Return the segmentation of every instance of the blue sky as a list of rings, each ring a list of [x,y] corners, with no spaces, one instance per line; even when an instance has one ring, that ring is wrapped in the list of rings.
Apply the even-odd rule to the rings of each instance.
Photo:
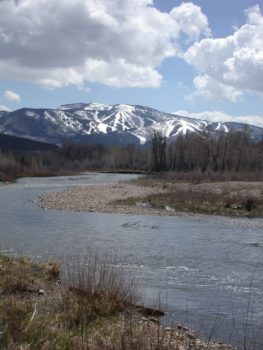
[[[197,0],[193,1],[157,0],[76,0],[72,1],[38,0],[0,0],[0,109],[12,110],[24,107],[44,107],[55,108],[62,104],[78,102],[97,102],[111,104],[124,103],[146,105],[163,111],[212,120],[234,120],[263,126],[263,2],[258,0]]]

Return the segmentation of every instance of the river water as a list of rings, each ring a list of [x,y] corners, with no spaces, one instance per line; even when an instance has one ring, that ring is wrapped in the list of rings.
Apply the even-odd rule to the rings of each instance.
[[[21,178],[17,183],[0,187],[0,250],[9,254],[24,254],[41,259],[65,259],[96,253],[114,256],[116,265],[132,271],[145,297],[145,302],[151,304],[153,300],[163,305],[167,311],[167,320],[193,328],[202,335],[226,342],[230,342],[248,350],[263,348],[263,219],[240,219],[197,215],[181,217],[171,217],[106,214],[79,212],[80,213],[42,209],[37,206],[39,193],[61,190],[73,186],[103,183],[114,183],[136,177],[135,175],[98,174],[92,173],[86,175],[50,178]]]

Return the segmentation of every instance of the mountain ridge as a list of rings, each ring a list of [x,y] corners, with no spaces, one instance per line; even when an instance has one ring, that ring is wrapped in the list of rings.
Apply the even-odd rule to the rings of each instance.
[[[253,139],[261,140],[263,133],[263,128],[257,126],[232,122],[210,122],[163,112],[157,110],[147,106],[123,104],[110,105],[98,103],[75,103],[63,105],[55,109],[49,108],[23,108],[10,112],[4,111],[0,111],[0,133],[21,137],[25,137],[34,140],[54,143],[59,144],[66,142],[73,142],[92,143],[96,142],[108,144],[116,143],[125,145],[131,143],[142,145],[148,142],[153,132],[156,131],[160,132],[169,140],[174,139],[180,135],[185,135],[188,133],[194,133],[201,134],[202,132],[219,133],[217,132],[241,131],[249,128]]]

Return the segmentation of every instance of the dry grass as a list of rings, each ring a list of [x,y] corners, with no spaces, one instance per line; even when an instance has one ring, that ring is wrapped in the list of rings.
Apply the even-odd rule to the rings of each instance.
[[[86,326],[98,318],[103,317],[110,317],[115,316],[119,313],[123,312],[129,305],[133,305],[139,301],[139,295],[136,286],[132,277],[124,273],[124,271],[117,268],[113,265],[110,259],[106,258],[101,260],[96,256],[89,259],[87,258],[74,263],[68,266],[62,280],[64,309],[66,322],[69,322],[71,326]]]
[[[135,305],[138,301],[138,293],[132,277],[110,264],[108,259],[101,260],[96,257],[79,261],[69,266],[59,284],[58,277],[58,265],[53,263],[39,264],[33,262],[26,258],[14,259],[0,255],[0,279],[1,283],[0,302],[0,348],[8,350],[97,350],[105,349],[110,350],[179,350],[230,349],[229,346],[216,344],[209,341],[200,341],[195,334],[187,330],[165,327],[160,324],[157,319],[142,316],[138,311],[143,308]],[[40,286],[45,292],[39,292]]]
[[[144,177],[132,182],[138,185],[158,189],[160,193],[156,193],[141,197],[132,197],[116,202],[122,204],[134,205],[139,202],[144,203],[154,208],[188,212],[189,213],[199,213],[221,215],[259,217],[263,216],[263,182],[206,182],[200,183],[182,182],[174,181],[168,177],[155,177]]]
[[[29,258],[25,257],[20,257],[16,259],[6,256],[0,254],[0,273],[1,277],[0,282],[0,292],[2,296],[5,295],[20,293],[37,293],[41,289],[48,284],[52,284],[54,280],[58,279],[60,270],[58,264],[54,262],[50,262],[41,264],[32,262]]]

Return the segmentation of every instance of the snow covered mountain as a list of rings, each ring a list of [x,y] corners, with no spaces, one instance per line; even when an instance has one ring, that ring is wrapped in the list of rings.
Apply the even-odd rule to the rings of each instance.
[[[72,142],[97,142],[105,144],[121,144],[126,145],[130,143],[139,144],[143,145],[148,141],[155,130],[159,131],[169,139],[175,138],[179,135],[184,135],[189,132],[200,133],[206,130],[212,132],[236,130],[244,130],[245,124],[233,123],[229,122],[225,123],[210,123],[207,121],[194,119],[161,112],[151,108],[142,106],[121,104],[117,105],[109,105],[94,103],[79,103],[77,104],[70,104],[61,106],[57,109],[39,109],[25,108],[10,112],[0,111],[0,133],[29,138],[36,140],[55,143]],[[263,132],[263,128],[251,126],[252,136],[257,139],[261,139]]]

